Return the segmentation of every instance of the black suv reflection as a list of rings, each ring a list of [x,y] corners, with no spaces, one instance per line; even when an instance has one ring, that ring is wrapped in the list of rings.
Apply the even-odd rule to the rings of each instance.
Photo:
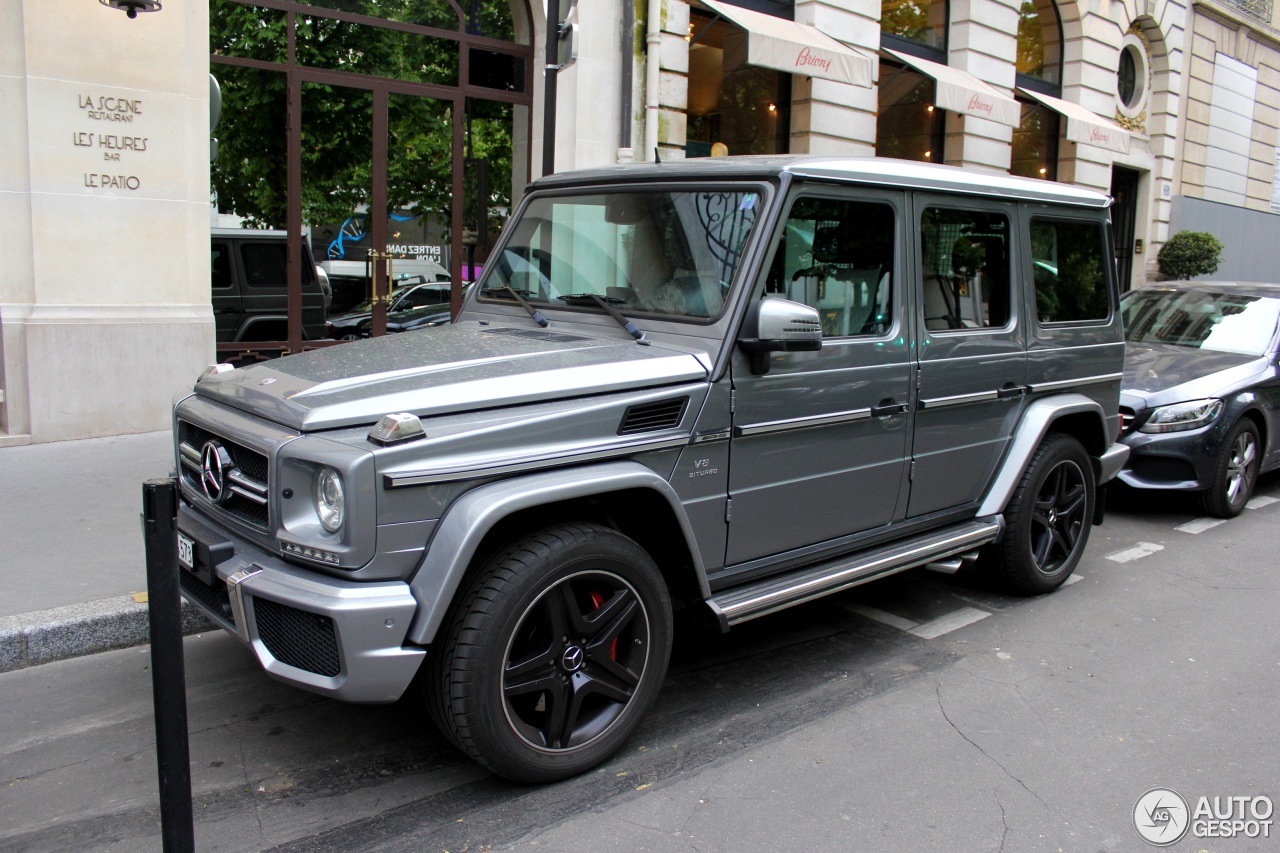
[[[410,313],[422,309],[429,309],[432,314],[449,311],[452,286],[450,282],[424,282],[422,276],[417,276],[400,284],[392,293],[392,301],[388,308],[388,331],[399,331],[402,323],[415,319]],[[356,340],[362,337],[368,337],[372,322],[372,302],[366,301],[347,314],[328,320],[328,336],[340,340]]]
[[[1122,441],[1132,449],[1129,460],[1118,476],[1121,481],[1136,488],[1198,491],[1205,512],[1223,518],[1238,516],[1251,496],[1259,473],[1280,466],[1275,441],[1280,384],[1277,368],[1277,319],[1280,314],[1280,285],[1213,282],[1176,282],[1141,288],[1124,295],[1121,305],[1126,331],[1126,364],[1121,399]]]

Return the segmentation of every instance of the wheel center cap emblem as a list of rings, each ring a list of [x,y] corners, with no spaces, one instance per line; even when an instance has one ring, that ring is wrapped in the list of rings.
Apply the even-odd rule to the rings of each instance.
[[[561,665],[564,670],[569,673],[573,673],[579,670],[583,666],[585,656],[581,647],[575,645],[569,647],[563,652],[561,660]]]
[[[226,485],[226,479],[233,467],[233,463],[227,449],[215,441],[208,441],[203,446],[201,454],[201,468],[200,483],[205,496],[215,503],[222,503],[230,492]]]

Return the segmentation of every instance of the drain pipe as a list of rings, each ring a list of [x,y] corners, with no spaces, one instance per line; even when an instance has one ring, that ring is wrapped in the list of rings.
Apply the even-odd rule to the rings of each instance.
[[[634,153],[632,147],[632,115],[634,54],[635,37],[634,0],[622,0],[623,15],[621,45],[620,123],[619,147],[616,158],[619,163],[630,163],[634,161]]]
[[[646,45],[646,82],[645,93],[646,101],[645,146],[640,159],[645,161],[655,158],[659,141],[658,127],[659,115],[659,83],[662,0],[649,0],[648,7]]]

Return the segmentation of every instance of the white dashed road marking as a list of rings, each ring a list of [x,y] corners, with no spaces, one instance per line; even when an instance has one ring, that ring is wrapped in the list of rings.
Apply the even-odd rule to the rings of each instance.
[[[1226,522],[1226,519],[1214,518],[1206,518],[1197,519],[1175,527],[1178,531],[1191,534],[1197,534],[1201,533]]]
[[[1163,550],[1165,546],[1154,543],[1140,542],[1136,546],[1111,554],[1107,555],[1107,559],[1117,562],[1123,563],[1142,558]]]
[[[920,625],[908,632],[925,640],[936,638],[957,629],[984,619],[992,615],[990,612],[966,607]]]
[[[1265,496],[1258,496],[1251,499],[1246,505],[1246,509],[1259,509],[1275,503],[1280,502],[1280,498]]]
[[[1063,586],[1070,585],[1083,580],[1083,576],[1077,573],[1073,573],[1063,584]]]

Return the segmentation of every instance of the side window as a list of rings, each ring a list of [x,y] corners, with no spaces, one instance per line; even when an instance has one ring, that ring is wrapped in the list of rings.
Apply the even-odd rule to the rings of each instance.
[[[241,245],[241,259],[247,284],[251,287],[284,287],[286,283],[286,245],[282,242],[247,242]]]
[[[232,282],[230,249],[227,243],[215,242],[211,244],[211,287],[215,289],[230,287]]]
[[[924,212],[921,222],[921,236],[925,327],[932,331],[1004,327],[1010,319],[1011,289],[1009,239],[1009,222],[1005,215],[991,212],[931,207]]]
[[[1037,318],[1041,324],[1105,320],[1109,314],[1109,300],[1105,271],[1106,246],[1103,230],[1099,223],[1033,218],[1030,228],[1033,279],[1035,284]]]
[[[793,203],[766,279],[765,291],[818,309],[825,338],[884,334],[892,323],[892,300],[894,244],[894,209],[887,204],[802,197]]]

